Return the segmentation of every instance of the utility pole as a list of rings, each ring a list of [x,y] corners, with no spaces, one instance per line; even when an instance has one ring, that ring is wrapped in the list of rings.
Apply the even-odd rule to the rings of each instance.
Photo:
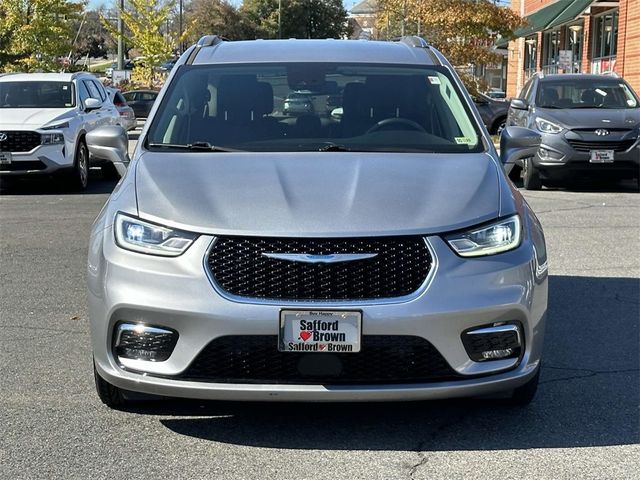
[[[278,38],[281,39],[282,37],[282,27],[281,18],[282,4],[282,0],[278,0]]]
[[[404,37],[405,35],[405,27],[406,11],[407,5],[406,0],[404,0],[403,5],[402,13],[401,28],[401,36]]]
[[[122,13],[124,9],[124,0],[120,0],[119,4],[117,26],[118,32],[117,55],[117,70],[124,70],[124,57],[123,34],[123,26]]]
[[[183,0],[180,0],[179,3],[179,54],[181,55],[183,52],[183,38],[182,40],[183,32]]]

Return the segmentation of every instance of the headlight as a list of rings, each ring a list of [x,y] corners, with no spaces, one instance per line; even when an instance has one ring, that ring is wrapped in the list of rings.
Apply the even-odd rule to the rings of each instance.
[[[177,256],[182,254],[193,242],[197,238],[196,234],[152,224],[124,214],[118,213],[115,220],[115,237],[117,245],[121,248],[141,253],[165,256]]]
[[[535,120],[538,130],[544,133],[548,133],[555,134],[559,133],[564,129],[556,124],[547,120],[538,117]]]
[[[60,144],[64,143],[64,135],[61,133],[48,133],[44,134],[41,134],[41,144],[44,145]]]
[[[42,127],[42,130],[61,130],[67,128],[69,128],[69,123],[67,122],[63,122],[65,123],[61,123],[48,126]]]
[[[465,232],[452,234],[445,237],[446,240],[457,254],[464,257],[470,257],[491,255],[508,251],[517,248],[520,244],[522,235],[521,222],[518,214],[513,216],[503,219],[491,224]]]

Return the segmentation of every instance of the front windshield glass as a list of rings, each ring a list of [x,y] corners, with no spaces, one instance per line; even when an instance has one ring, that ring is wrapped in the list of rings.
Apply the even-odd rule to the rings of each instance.
[[[0,83],[0,108],[73,108],[75,104],[72,83],[68,82],[46,81],[5,81]]]
[[[195,147],[199,150],[210,147],[252,151],[307,151],[330,150],[412,152],[466,152],[483,150],[478,130],[446,69],[441,67],[411,67],[359,64],[311,63],[287,63],[281,64],[184,66],[180,68],[151,125],[146,145],[150,149]]]
[[[589,108],[616,109],[637,108],[639,104],[638,99],[630,89],[621,79],[608,78],[595,80],[591,79],[578,80],[574,79],[541,81],[536,103],[540,108],[555,108],[568,109]]]

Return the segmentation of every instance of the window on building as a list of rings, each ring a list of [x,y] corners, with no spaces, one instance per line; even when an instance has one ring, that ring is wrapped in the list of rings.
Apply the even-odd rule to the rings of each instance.
[[[572,73],[582,73],[582,58],[584,38],[584,28],[583,21],[566,27],[565,34],[565,43],[564,50],[571,50],[572,54]]]
[[[560,29],[548,31],[543,33],[543,47],[542,70],[546,73],[558,73],[558,65],[560,46],[561,48],[560,39]]]
[[[525,78],[529,78],[536,72],[537,68],[537,35],[526,37],[525,41],[524,58],[524,62]]]
[[[618,10],[616,9],[593,18],[593,32],[592,69],[592,73],[601,73],[614,70],[617,47],[618,25]]]

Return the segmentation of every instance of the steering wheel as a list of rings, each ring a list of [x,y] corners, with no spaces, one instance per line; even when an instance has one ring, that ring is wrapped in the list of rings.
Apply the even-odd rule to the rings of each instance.
[[[404,118],[396,117],[391,117],[380,121],[367,130],[366,134],[372,133],[382,129],[390,125],[397,124],[407,126],[416,131],[426,132],[425,128],[421,125],[415,121]]]

